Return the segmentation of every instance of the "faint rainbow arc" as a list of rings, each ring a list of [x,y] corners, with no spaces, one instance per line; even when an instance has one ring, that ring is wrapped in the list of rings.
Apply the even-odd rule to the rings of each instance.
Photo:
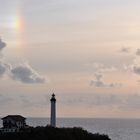
[[[16,28],[16,32],[20,34],[21,33],[23,32],[24,24],[24,22],[21,14],[19,12],[16,17],[15,26]]]
[[[15,22],[15,29],[17,41],[17,47],[18,49],[22,49],[24,45],[24,26],[25,28],[24,19],[22,13],[20,8],[19,8],[16,13]]]

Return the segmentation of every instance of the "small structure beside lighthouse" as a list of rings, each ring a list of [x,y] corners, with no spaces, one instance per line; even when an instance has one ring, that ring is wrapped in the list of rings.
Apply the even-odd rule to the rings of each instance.
[[[55,94],[52,94],[52,96],[50,100],[51,102],[51,113],[50,124],[52,127],[56,127],[56,103]]]

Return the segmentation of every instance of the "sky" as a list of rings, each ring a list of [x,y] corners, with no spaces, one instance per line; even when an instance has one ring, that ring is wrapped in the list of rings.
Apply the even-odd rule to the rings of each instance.
[[[140,118],[140,43],[140,15],[140,1],[136,0],[62,0],[0,0],[0,111],[0,116],[4,116],[10,114],[20,114],[26,117],[50,117],[50,99],[53,92],[56,94],[57,104],[57,117],[80,117],[103,118]]]

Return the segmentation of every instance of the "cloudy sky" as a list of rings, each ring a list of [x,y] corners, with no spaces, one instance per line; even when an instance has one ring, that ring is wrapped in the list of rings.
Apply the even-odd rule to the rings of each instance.
[[[4,116],[8,114],[20,114],[25,116],[46,117],[50,116],[50,97],[53,92],[57,95],[57,117],[89,117],[134,118],[140,118],[140,31],[140,1],[136,0],[61,0],[0,0],[0,85],[0,116]]]

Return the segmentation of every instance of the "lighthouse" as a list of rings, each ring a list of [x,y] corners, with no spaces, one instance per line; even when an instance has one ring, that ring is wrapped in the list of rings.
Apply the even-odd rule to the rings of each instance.
[[[52,96],[50,100],[51,104],[51,115],[50,124],[52,127],[56,127],[56,103],[55,94],[52,94]]]

